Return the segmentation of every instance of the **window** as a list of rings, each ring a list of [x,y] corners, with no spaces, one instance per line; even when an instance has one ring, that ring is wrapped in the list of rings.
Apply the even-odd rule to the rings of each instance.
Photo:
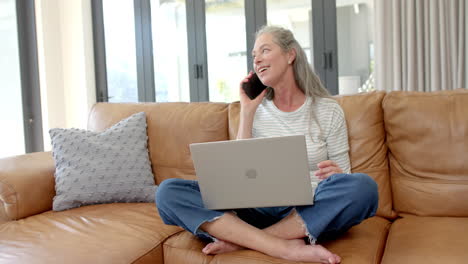
[[[292,1],[270,0],[210,0],[198,1],[176,0],[113,0],[92,0],[95,12],[93,16],[96,29],[94,39],[105,43],[105,45],[97,43],[98,54],[105,53],[104,59],[98,57],[96,65],[98,88],[99,99],[106,101],[108,93],[110,101],[132,102],[139,101],[155,101],[159,102],[180,101],[205,101],[228,102],[239,100],[239,84],[251,68],[252,60],[250,53],[253,43],[255,30],[266,23],[283,26],[292,30],[298,40],[305,50],[309,60],[328,89],[335,95],[338,90],[336,31],[336,0],[298,0]],[[148,46],[152,47],[148,53]]]
[[[0,137],[0,158],[14,155],[25,154],[25,149],[21,89],[21,83],[18,40],[16,21],[16,9],[15,0],[0,0],[0,39],[1,37],[0,46],[0,79],[2,80],[0,101],[0,120],[2,120],[2,137]]]
[[[190,98],[188,65],[188,53],[187,32],[186,9],[185,2],[173,0],[163,1],[151,0],[151,8],[154,68],[155,88],[157,102],[167,102],[182,101],[189,102]]]
[[[22,154],[26,152],[35,152],[43,150],[42,123],[37,53],[35,15],[34,0],[17,1],[11,0],[0,0],[0,49],[0,77],[2,81],[0,103],[0,117],[2,121],[3,135],[0,141],[0,157]]]
[[[235,1],[206,1],[206,29],[208,65],[209,89],[209,97],[210,101],[226,102],[231,102],[239,100],[239,82],[248,74],[246,60],[246,36],[244,0],[237,0]]]
[[[135,23],[134,14],[133,0],[103,0],[105,41],[107,72],[108,102],[138,102],[137,72],[136,67]]]
[[[337,30],[339,63],[338,67],[339,83],[339,94],[349,94],[368,91],[375,90],[373,70],[375,61],[374,56],[374,36],[373,32],[374,10],[374,0],[358,0],[350,4],[345,3],[341,4],[341,1],[337,1]]]
[[[312,63],[311,43],[312,33],[312,23],[311,19],[312,11],[312,2],[309,0],[283,1],[279,0],[267,0],[267,21],[268,25],[272,25],[281,26],[290,30],[294,33],[294,35],[306,53],[309,63]]]

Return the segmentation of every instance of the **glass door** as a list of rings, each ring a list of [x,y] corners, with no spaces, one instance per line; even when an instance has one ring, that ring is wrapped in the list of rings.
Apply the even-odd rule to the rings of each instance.
[[[337,0],[336,4],[338,56],[339,94],[351,94],[375,90],[374,69],[375,60],[374,53],[374,0],[357,0],[353,1]]]
[[[245,15],[244,0],[225,1],[205,0],[206,20],[206,35],[207,49],[209,88],[209,101],[220,102],[231,102],[239,100],[239,85],[241,80],[247,75],[246,34]]]
[[[309,63],[312,63],[312,23],[311,19],[312,13],[312,2],[309,0],[281,1],[283,0],[266,0],[267,22],[268,25],[272,25],[281,26],[292,31],[295,37],[306,53]]]
[[[354,6],[354,2],[373,0],[265,0],[261,1],[249,0],[210,0],[198,1],[176,0],[141,0],[142,7],[135,8],[133,4],[140,2],[132,0],[96,0],[92,1],[99,26],[95,37],[99,49],[105,50],[106,58],[101,58],[97,64],[98,70],[98,88],[103,90],[103,97],[107,92],[111,102],[137,102],[140,94],[144,92],[146,97],[156,97],[157,102],[176,101],[201,101],[230,102],[239,100],[239,83],[248,72],[251,50],[247,50],[247,43],[251,47],[254,30],[265,24],[278,25],[291,29],[306,52],[309,61],[329,91],[333,94],[338,93],[338,67],[336,37],[336,9],[344,5]],[[135,41],[135,32],[139,35],[140,28],[144,28],[145,33]],[[105,35],[105,41],[100,40],[100,35]],[[101,29],[103,23],[105,31]],[[144,81],[144,85],[138,84]]]
[[[135,27],[134,10],[134,0],[103,0],[103,13],[107,72],[108,102],[138,102],[138,90],[136,60]]]
[[[0,78],[2,81],[2,85],[0,85],[0,119],[2,122],[2,132],[0,138],[0,158],[10,156],[17,155],[25,153],[25,148],[23,116],[20,70],[17,21],[15,0],[0,0],[0,69]]]
[[[172,102],[179,101],[190,102],[190,95],[188,65],[187,22],[186,19],[186,5],[185,1],[171,0],[151,0],[151,15],[153,47],[154,69],[156,100],[158,102]]]

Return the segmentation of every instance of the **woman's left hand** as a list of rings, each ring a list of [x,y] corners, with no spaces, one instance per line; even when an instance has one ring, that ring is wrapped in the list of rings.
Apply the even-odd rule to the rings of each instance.
[[[323,161],[317,164],[317,167],[320,169],[315,172],[315,176],[316,176],[321,180],[327,179],[330,176],[334,174],[341,173],[343,173],[343,171],[335,162],[330,160],[325,160],[327,161]]]

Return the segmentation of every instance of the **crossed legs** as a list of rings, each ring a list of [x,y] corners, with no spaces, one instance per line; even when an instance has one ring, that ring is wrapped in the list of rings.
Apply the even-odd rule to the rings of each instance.
[[[305,236],[305,230],[303,222],[294,210],[290,214],[279,222],[269,227],[262,230],[248,224],[243,221],[231,213],[226,213],[214,222],[205,222],[200,228],[218,239],[218,241],[210,243],[201,251],[206,254],[217,254],[224,253],[240,249],[244,247],[256,250],[271,256],[296,261],[331,263],[340,263],[340,257],[332,253],[320,245],[306,245],[302,238]]]
[[[315,204],[311,206],[298,206],[288,215],[278,222],[263,229],[258,228],[249,224],[234,214],[211,210],[204,208],[198,185],[195,181],[190,181],[178,179],[170,179],[161,183],[156,194],[156,203],[162,220],[167,224],[180,226],[201,238],[217,238],[215,242],[209,244],[202,250],[206,254],[216,254],[236,250],[243,247],[253,249],[272,256],[290,260],[312,262],[337,263],[341,261],[339,257],[321,246],[313,244],[307,246],[302,238],[306,236],[314,240],[320,237],[332,237],[343,232],[365,219],[374,215],[377,208],[378,200],[377,185],[369,176],[362,174],[335,174],[319,184],[315,193]]]

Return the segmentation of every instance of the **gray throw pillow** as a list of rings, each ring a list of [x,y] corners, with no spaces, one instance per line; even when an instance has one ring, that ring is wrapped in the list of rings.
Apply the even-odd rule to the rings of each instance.
[[[78,129],[65,129],[55,128],[50,130],[54,160],[56,165],[55,178],[55,185],[56,195],[53,200],[53,211],[59,211],[91,204],[119,202],[154,202],[154,197],[157,186],[152,173],[147,147],[146,116],[143,111],[123,120],[101,133]]]

